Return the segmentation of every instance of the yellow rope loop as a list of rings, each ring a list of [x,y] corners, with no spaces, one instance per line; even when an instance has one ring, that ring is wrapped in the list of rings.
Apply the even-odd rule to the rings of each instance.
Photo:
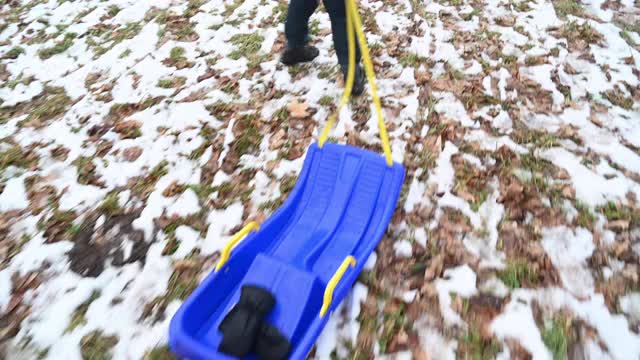
[[[324,293],[323,304],[320,313],[321,318],[325,316],[328,310],[333,298],[333,293],[337,285],[343,276],[349,266],[351,267],[355,267],[356,261],[354,257],[350,255],[346,257],[336,272],[332,277],[328,283]]]
[[[217,264],[215,270],[216,272],[220,270],[228,260],[230,256],[231,251],[237,244],[241,240],[252,231],[259,229],[259,225],[255,222],[250,222],[231,238],[224,247],[221,252],[220,259]]]
[[[335,113],[329,117],[328,121],[323,129],[319,139],[319,147],[322,148],[328,137],[328,135],[340,112],[349,100],[353,86],[355,75],[355,41],[354,37],[355,37],[354,31],[349,30],[353,28],[353,18],[347,14],[346,24],[348,45],[348,61],[349,61],[344,93]]]
[[[331,116],[321,133],[319,141],[319,147],[322,147],[327,140],[329,132],[333,125],[342,108],[347,102],[351,94],[352,87],[355,76],[355,38],[356,36],[360,47],[365,72],[371,91],[372,98],[375,108],[381,141],[385,158],[388,166],[392,166],[393,162],[389,140],[387,131],[385,126],[381,103],[377,92],[377,88],[375,80],[375,74],[366,38],[362,28],[362,22],[357,10],[357,6],[354,0],[345,0],[345,4],[347,17],[347,29],[349,56],[349,65],[346,84],[344,93],[335,114]]]

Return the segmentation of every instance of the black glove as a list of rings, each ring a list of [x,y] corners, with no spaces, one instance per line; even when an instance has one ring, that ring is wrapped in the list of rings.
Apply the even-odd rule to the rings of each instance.
[[[239,357],[243,357],[247,355],[253,350],[256,338],[259,334],[263,320],[275,305],[275,298],[269,291],[263,288],[252,285],[243,285],[239,301],[225,317],[218,328],[223,333],[223,338],[218,349],[222,352],[229,355]]]
[[[256,340],[254,352],[260,360],[286,360],[291,350],[291,345],[287,338],[283,336],[277,328],[266,323],[263,323],[261,327],[260,332]]]

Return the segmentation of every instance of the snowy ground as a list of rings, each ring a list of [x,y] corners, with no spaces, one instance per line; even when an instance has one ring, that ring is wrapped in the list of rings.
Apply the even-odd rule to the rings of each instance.
[[[377,71],[395,160],[404,163],[408,173],[398,208],[388,231],[351,294],[332,317],[311,356],[317,358],[451,359],[455,358],[640,359],[640,4],[631,0],[546,1],[462,0],[359,1]],[[250,219],[263,220],[282,202],[293,185],[307,150],[341,95],[327,13],[320,11],[312,17],[313,42],[322,50],[314,63],[288,69],[278,64],[286,2],[259,0],[158,0],[6,1],[0,10],[0,358],[101,359],[170,359],[166,346],[168,322],[182,300],[211,269],[229,236]],[[376,122],[365,96],[346,109],[332,136],[339,141],[379,150]]]

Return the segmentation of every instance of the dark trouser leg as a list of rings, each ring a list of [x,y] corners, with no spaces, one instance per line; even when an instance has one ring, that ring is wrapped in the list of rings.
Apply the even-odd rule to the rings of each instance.
[[[308,24],[311,16],[318,6],[318,0],[291,0],[289,4],[285,25],[285,33],[288,48],[300,48],[306,45],[308,40],[308,35],[309,29]]]
[[[346,22],[346,9],[344,0],[324,0],[324,4],[330,17],[332,28],[333,37],[335,50],[337,55],[339,63],[344,72],[348,67],[348,50]],[[358,64],[360,60],[360,52],[359,47],[357,44],[357,38],[353,38],[356,40],[356,64]]]

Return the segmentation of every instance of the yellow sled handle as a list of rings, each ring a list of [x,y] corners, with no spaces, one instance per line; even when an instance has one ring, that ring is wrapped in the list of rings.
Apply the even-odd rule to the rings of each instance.
[[[222,250],[220,259],[217,264],[215,270],[216,272],[220,270],[228,260],[231,252],[234,247],[249,233],[254,230],[258,230],[259,226],[257,222],[250,222],[245,226],[229,240]]]
[[[353,256],[347,256],[329,282],[325,290],[324,295],[323,304],[320,313],[320,318],[324,317],[329,308],[332,301],[333,295],[335,288],[343,276],[349,266],[355,267],[356,261]]]

